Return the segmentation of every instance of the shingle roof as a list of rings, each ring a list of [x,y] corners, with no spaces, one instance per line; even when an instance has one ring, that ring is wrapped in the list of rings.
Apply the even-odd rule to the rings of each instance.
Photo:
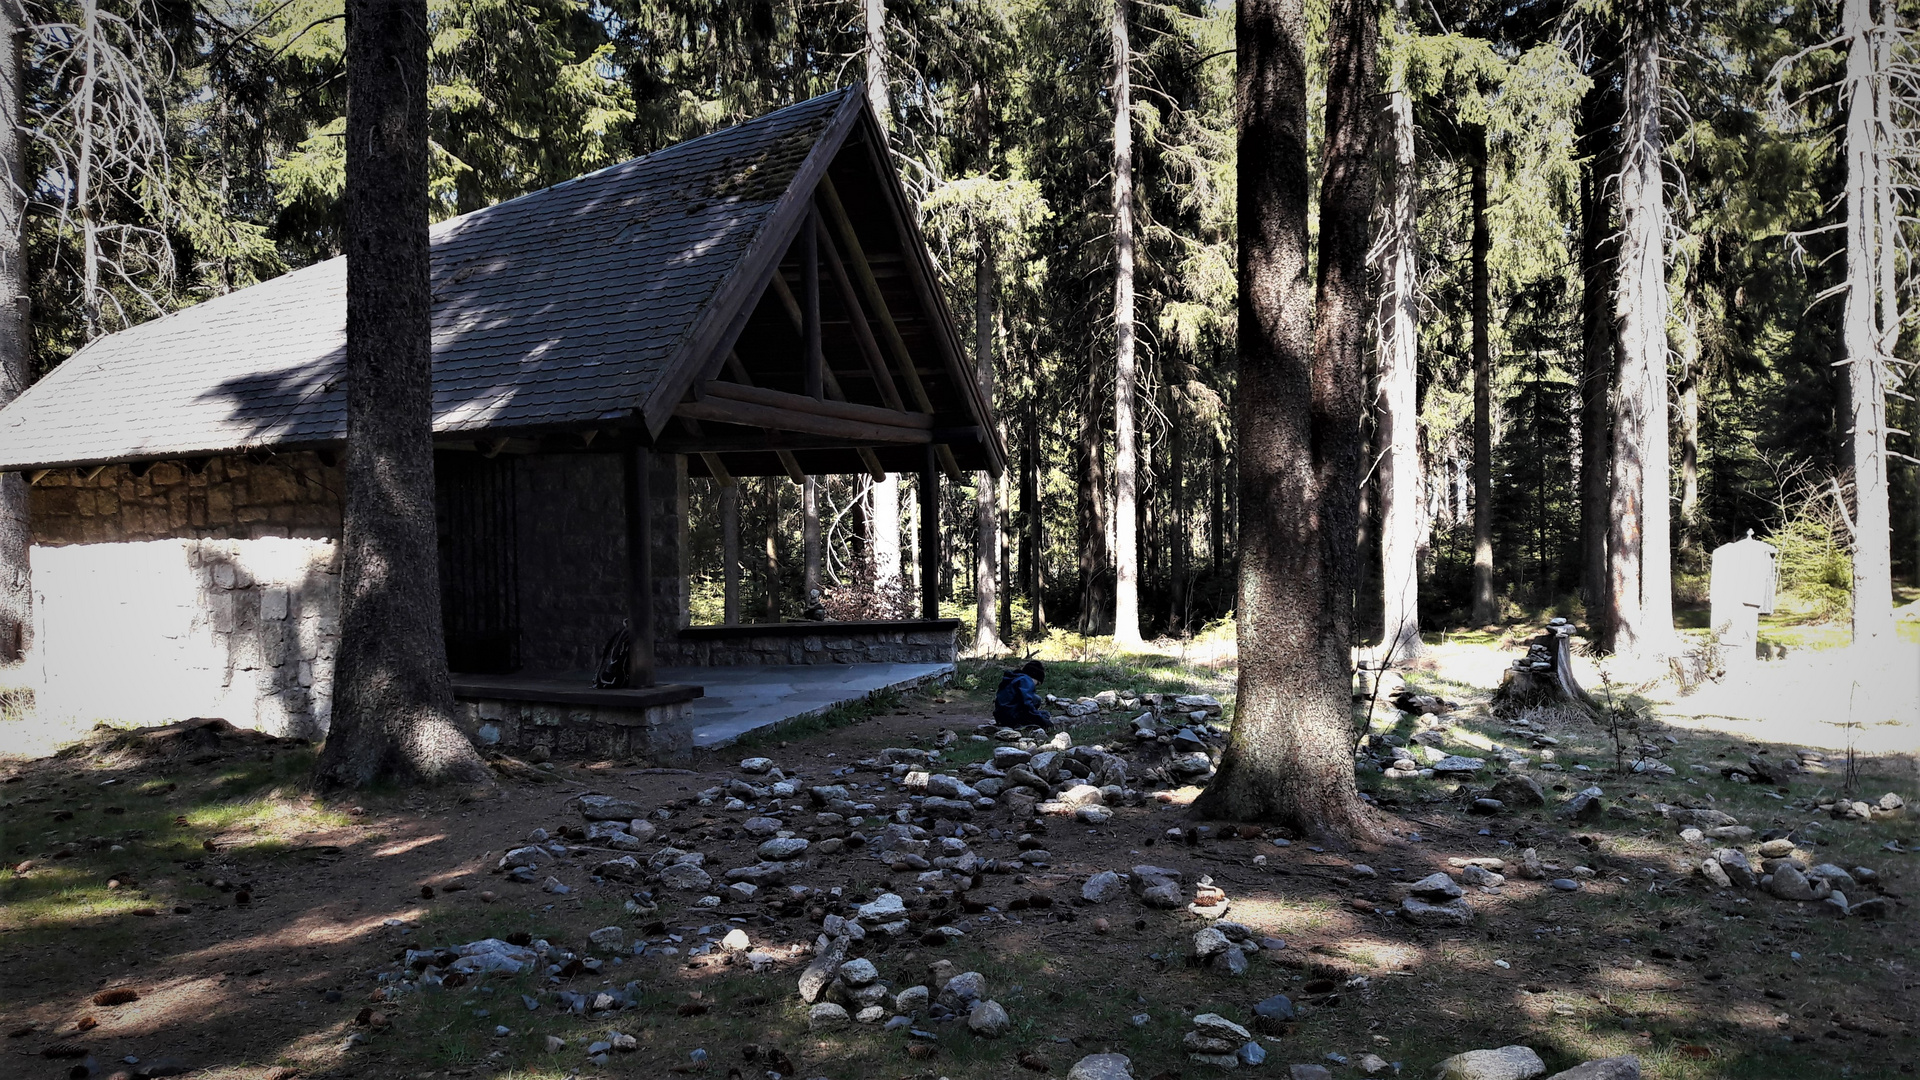
[[[439,433],[558,429],[629,415],[659,393],[678,393],[677,366],[690,362],[687,345],[741,289],[727,284],[755,252],[811,153],[833,155],[861,98],[844,90],[440,224],[432,233],[435,430]],[[345,260],[338,257],[99,339],[62,364],[0,413],[0,469],[27,469],[334,443],[344,437]]]

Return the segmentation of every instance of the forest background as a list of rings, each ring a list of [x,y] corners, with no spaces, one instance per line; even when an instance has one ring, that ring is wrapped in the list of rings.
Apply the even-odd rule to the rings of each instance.
[[[431,0],[431,193],[439,221],[863,80],[944,273],[949,301],[987,362],[1013,465],[1005,478],[947,486],[941,508],[948,607],[1013,646],[1058,630],[1129,638],[1187,635],[1232,614],[1236,572],[1234,11],[1206,0],[750,0]],[[1382,521],[1390,396],[1383,381],[1370,424],[1358,635],[1378,642],[1392,606],[1379,552],[1385,530],[1415,545],[1419,625],[1430,630],[1545,613],[1589,615],[1604,598],[1610,461],[1625,80],[1621,20],[1649,16],[1661,24],[1658,110],[1667,248],[1667,327],[1674,594],[1684,622],[1703,622],[1708,551],[1751,530],[1781,547],[1783,585],[1807,615],[1844,621],[1851,600],[1851,430],[1843,320],[1846,107],[1836,91],[1847,57],[1835,4],[1557,0],[1498,4],[1423,2],[1382,7],[1382,108],[1403,109],[1409,140],[1381,139],[1384,183],[1412,199],[1381,198],[1376,236],[1410,235],[1411,290],[1394,290],[1391,239],[1375,251],[1382,297],[1404,296],[1413,317],[1414,511]],[[339,0],[31,0],[23,10],[21,112],[27,200],[21,220],[36,376],[99,335],[340,253],[344,170],[344,26]],[[838,612],[858,609],[916,536],[912,494],[859,477],[830,477],[811,500],[788,478],[742,481],[743,619],[797,617],[816,579]],[[1914,400],[1889,398],[1893,576],[1911,583],[1920,554]],[[719,497],[695,481],[695,621],[722,620]],[[1310,3],[1310,100],[1318,118],[1325,3]],[[1895,391],[1920,392],[1911,365],[1894,364]],[[1392,338],[1392,304],[1383,303],[1374,340]],[[822,541],[807,543],[806,504],[816,505]],[[1385,227],[1397,208],[1409,209],[1410,234]]]

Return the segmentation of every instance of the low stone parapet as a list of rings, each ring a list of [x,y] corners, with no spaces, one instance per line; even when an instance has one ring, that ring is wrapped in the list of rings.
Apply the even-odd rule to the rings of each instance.
[[[460,724],[478,746],[518,754],[542,747],[553,754],[575,757],[677,759],[692,749],[692,701],[702,695],[701,687],[675,684],[636,690],[605,690],[565,682],[526,677],[454,675],[453,682]]]
[[[883,663],[951,663],[956,660],[959,619],[840,622],[797,622],[694,626],[681,629],[673,642],[660,642],[656,650],[663,663],[682,666],[717,666]]]

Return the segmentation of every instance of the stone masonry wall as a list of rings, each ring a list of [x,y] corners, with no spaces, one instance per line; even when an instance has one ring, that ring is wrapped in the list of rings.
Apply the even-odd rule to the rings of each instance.
[[[281,735],[317,737],[329,721],[332,666],[338,639],[338,551],[341,473],[310,454],[289,454],[260,464],[244,458],[215,458],[198,474],[174,464],[159,464],[138,478],[128,466],[113,466],[89,478],[67,471],[47,475],[32,489],[34,613],[35,633],[29,665],[37,674],[36,700],[42,713],[145,725],[209,714]]]

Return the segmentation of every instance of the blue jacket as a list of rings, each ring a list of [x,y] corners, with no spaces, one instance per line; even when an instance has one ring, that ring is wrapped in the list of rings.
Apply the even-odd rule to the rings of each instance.
[[[1044,707],[1032,677],[1018,670],[1004,671],[996,694],[994,712],[995,721],[1005,725],[1019,726],[1047,722],[1051,715]]]

